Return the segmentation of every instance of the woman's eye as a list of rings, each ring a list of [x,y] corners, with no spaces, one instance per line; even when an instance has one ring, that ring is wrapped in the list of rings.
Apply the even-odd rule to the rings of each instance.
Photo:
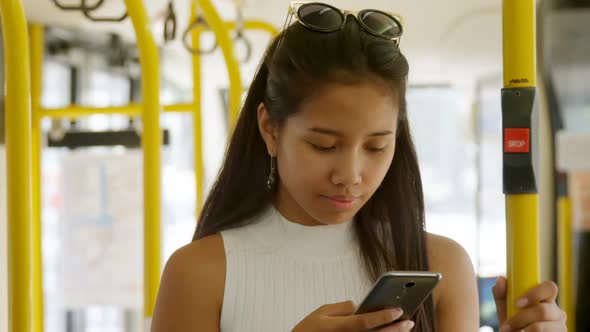
[[[368,150],[372,152],[384,152],[386,148],[386,145],[385,147],[379,148],[373,147],[369,147]]]
[[[313,148],[319,151],[326,152],[334,150],[337,147],[333,146],[326,146],[318,145],[313,143],[309,143]]]

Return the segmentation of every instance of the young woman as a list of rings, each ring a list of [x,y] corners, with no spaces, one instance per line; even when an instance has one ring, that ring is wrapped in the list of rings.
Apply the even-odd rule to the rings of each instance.
[[[358,303],[383,272],[395,270],[435,271],[443,273],[443,280],[411,320],[398,322],[379,331],[477,332],[479,319],[476,280],[469,257],[458,244],[446,238],[426,233],[424,226],[424,206],[421,179],[406,115],[405,95],[408,63],[398,48],[402,27],[397,16],[370,9],[353,15],[328,5],[315,3],[291,5],[289,15],[298,21],[289,26],[271,43],[252,83],[231,140],[223,167],[204,206],[192,243],[176,251],[165,266],[151,331],[259,332],[365,331],[393,321],[402,314],[399,310],[387,310],[354,316],[354,302]],[[500,279],[495,291],[500,319],[506,331],[565,331],[564,314],[555,304],[557,289],[554,283],[544,283],[524,294],[521,312],[509,320],[505,318],[505,279]]]

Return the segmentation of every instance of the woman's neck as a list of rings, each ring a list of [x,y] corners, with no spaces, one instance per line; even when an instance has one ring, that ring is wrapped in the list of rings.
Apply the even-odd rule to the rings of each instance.
[[[311,216],[301,207],[281,184],[279,184],[273,203],[274,206],[277,211],[288,220],[295,223],[306,226],[319,226],[324,224],[316,220]]]

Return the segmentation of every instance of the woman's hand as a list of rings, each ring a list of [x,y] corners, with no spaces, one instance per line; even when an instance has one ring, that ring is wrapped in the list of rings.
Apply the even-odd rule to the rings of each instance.
[[[322,331],[339,332],[358,332],[370,330],[382,325],[390,323],[402,316],[401,309],[390,309],[369,313],[354,315],[355,305],[350,301],[332,304],[328,304],[321,307],[310,314],[295,327],[292,332],[318,332]],[[406,320],[394,324],[374,331],[381,332],[408,332],[414,327],[414,322]]]
[[[522,310],[510,319],[506,319],[506,286],[507,282],[505,278],[501,277],[497,279],[496,285],[493,289],[501,332],[523,331],[528,332],[542,332],[546,331],[557,332],[562,332],[567,331],[566,324],[566,315],[557,305],[555,301],[558,293],[558,286],[553,282],[544,282],[529,290],[521,297],[517,300],[516,305]]]

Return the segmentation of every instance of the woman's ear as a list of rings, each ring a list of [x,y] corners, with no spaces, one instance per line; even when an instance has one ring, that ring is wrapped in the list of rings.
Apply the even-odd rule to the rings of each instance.
[[[277,125],[273,123],[268,112],[263,103],[260,103],[258,107],[257,112],[258,125],[259,131],[266,145],[269,155],[273,156],[277,156],[278,136],[278,129]]]

